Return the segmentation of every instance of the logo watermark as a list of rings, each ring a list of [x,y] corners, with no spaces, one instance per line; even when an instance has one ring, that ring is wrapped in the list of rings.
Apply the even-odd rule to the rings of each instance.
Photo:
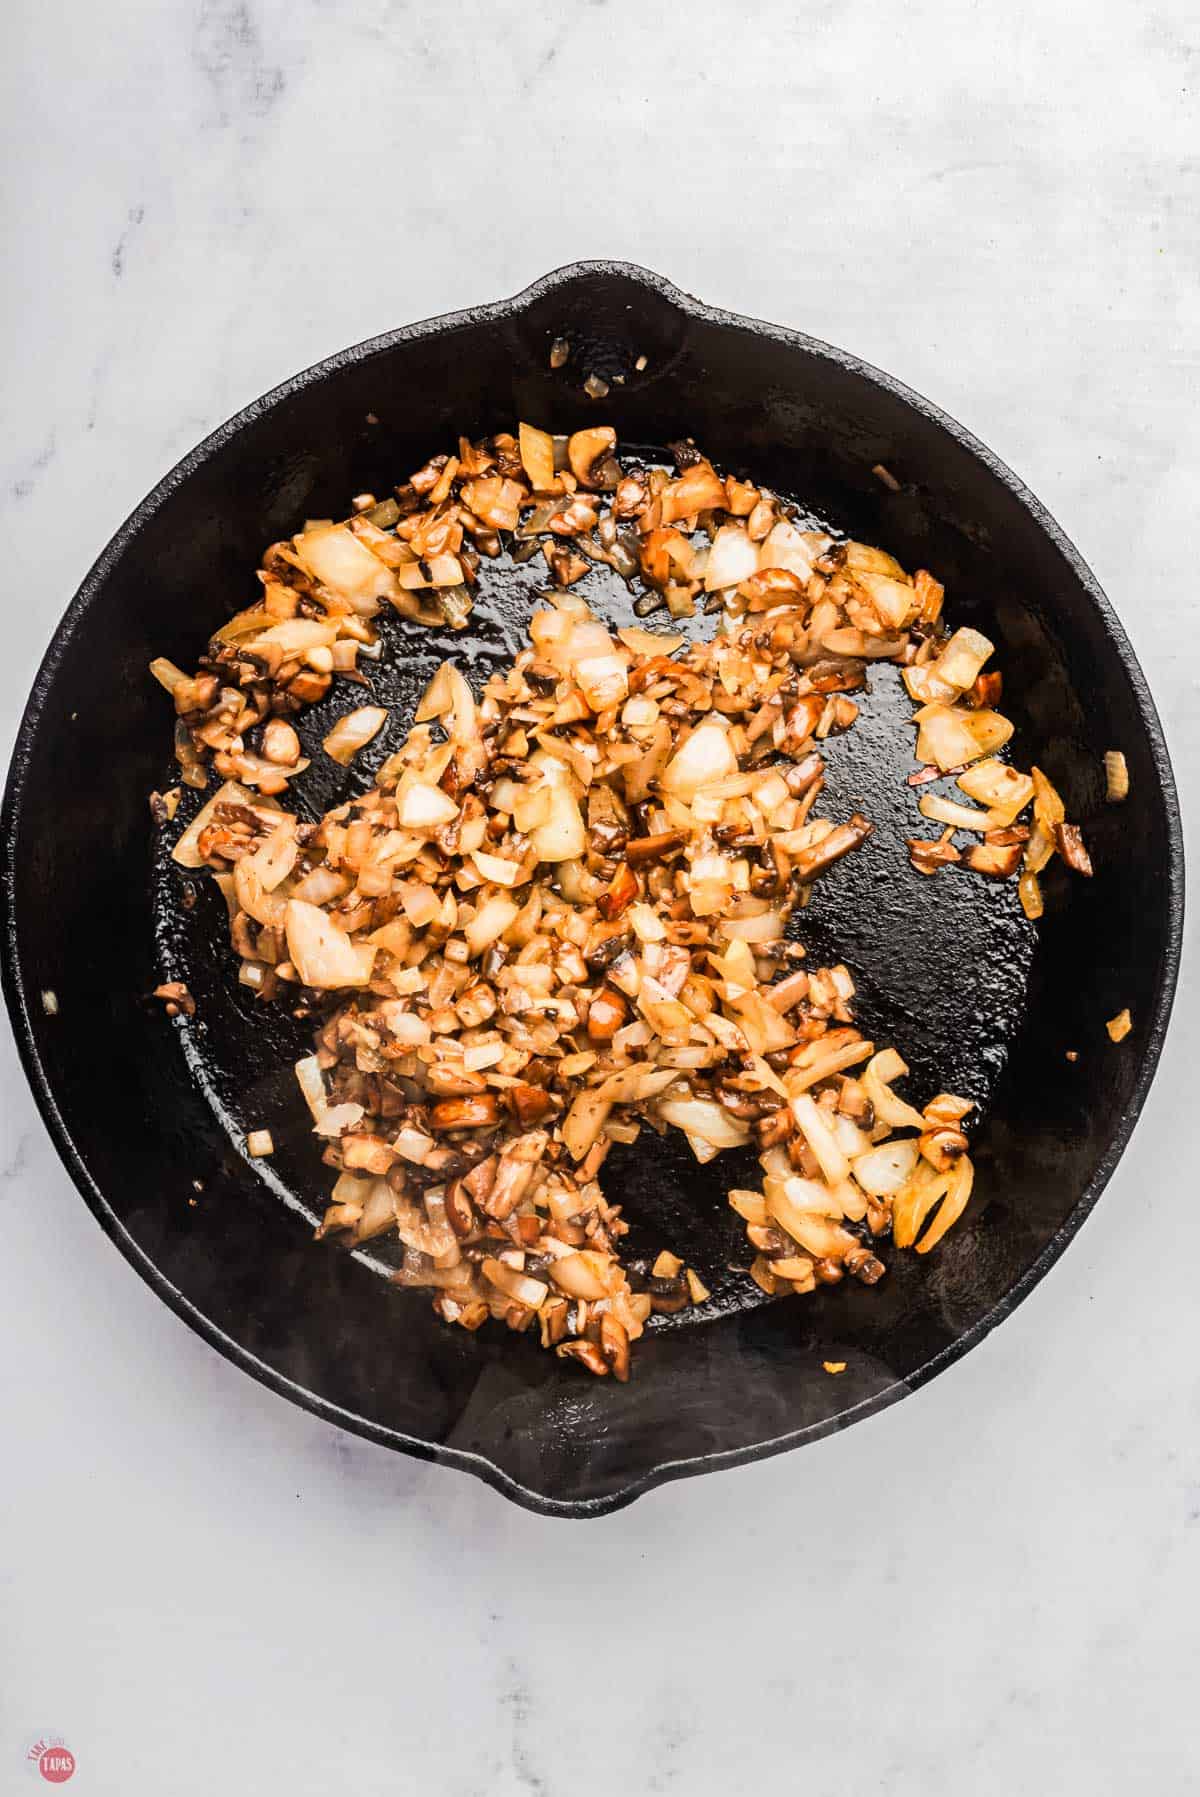
[[[27,1766],[44,1781],[51,1784],[65,1784],[76,1772],[75,1756],[60,1735],[47,1733],[30,1744],[25,1757]]]

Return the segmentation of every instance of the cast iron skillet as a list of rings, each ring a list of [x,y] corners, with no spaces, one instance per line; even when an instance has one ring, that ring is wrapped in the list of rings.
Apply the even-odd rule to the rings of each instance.
[[[1147,1092],[1167,1024],[1181,944],[1184,865],[1175,791],[1161,728],[1130,646],[1094,579],[1053,521],[997,458],[927,402],[850,356],[795,333],[709,309],[639,268],[592,262],[557,271],[512,300],[408,327],[337,355],[255,403],[188,456],[132,515],[90,573],[54,638],[29,701],[4,799],[4,985],[24,1063],[58,1150],[98,1220],[163,1299],[234,1362],[312,1411],[382,1443],[475,1472],[521,1504],[552,1514],[594,1515],[623,1505],[657,1482],[783,1450],[859,1419],[934,1376],[1008,1314],[1063,1250],[1110,1177]],[[189,663],[217,624],[248,597],[261,548],[366,489],[380,493],[457,436],[510,426],[519,416],[559,431],[609,419],[625,443],[652,447],[689,433],[723,464],[787,490],[815,517],[943,578],[955,620],[979,624],[997,642],[1019,763],[1043,765],[1084,827],[1097,872],[1091,883],[1053,873],[1037,935],[1022,920],[1013,891],[960,873],[923,881],[907,869],[902,840],[915,829],[909,714],[891,669],[874,674],[864,721],[837,747],[828,814],[862,804],[879,826],[869,845],[823,880],[802,927],[814,958],[849,962],[872,1034],[905,1050],[919,1098],[948,1087],[980,1098],[976,1196],[964,1221],[928,1260],[896,1254],[886,1281],[769,1305],[739,1272],[746,1250],[723,1193],[746,1174],[723,1159],[703,1170],[673,1140],[612,1163],[607,1185],[623,1199],[643,1249],[669,1242],[708,1274],[715,1299],[640,1344],[632,1384],[596,1381],[500,1330],[473,1337],[435,1324],[425,1296],[389,1287],[380,1263],[308,1239],[326,1185],[287,1068],[308,1043],[304,1026],[256,1011],[237,984],[214,890],[202,887],[191,911],[148,818],[147,791],[170,784],[168,705],[144,672],[153,653]],[[511,649],[538,581],[530,568],[496,570],[459,651],[480,668]],[[400,734],[419,684],[451,645],[396,621],[377,684]],[[363,783],[389,745],[382,738],[352,775],[324,763],[306,778],[310,807]],[[164,974],[186,977],[200,1005],[194,1024],[172,1024],[145,996]],[[1112,746],[1126,753],[1133,793],[1123,807],[1105,805],[1100,756]],[[244,1159],[243,1131],[269,1122],[280,1150],[269,1164]],[[1128,1004],[1135,1033],[1114,1049],[1103,1023]],[[303,726],[316,743],[345,691]],[[551,371],[548,347],[559,336],[572,346],[566,367]],[[582,392],[592,372],[611,382],[601,404]],[[902,482],[892,494],[871,471],[881,462]],[[597,605],[620,609],[610,588],[596,588]]]

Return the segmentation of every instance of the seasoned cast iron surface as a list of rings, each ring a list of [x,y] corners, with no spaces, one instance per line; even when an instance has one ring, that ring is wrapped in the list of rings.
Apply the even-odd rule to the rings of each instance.
[[[577,1516],[612,1509],[659,1480],[779,1450],[847,1425],[936,1374],[1007,1314],[1061,1252],[1105,1185],[1142,1105],[1167,1025],[1182,929],[1182,848],[1170,763],[1141,672],[1097,583],[1053,522],[991,453],[925,401],[847,355],[794,333],[708,309],[642,269],[595,263],[558,271],[513,300],[396,331],[300,375],[223,427],[165,479],[103,553],[56,634],[28,706],[4,798],[0,895],[5,994],[35,1094],[72,1176],[103,1227],[164,1300],[244,1369],[322,1415],[389,1445],[470,1469],[532,1508]],[[1013,890],[955,870],[929,881],[908,872],[902,840],[915,826],[909,710],[893,670],[875,670],[862,719],[830,748],[829,816],[861,806],[878,827],[866,846],[823,878],[798,926],[815,963],[843,957],[857,979],[861,1020],[910,1059],[915,1097],[945,1086],[985,1100],[973,1137],[977,1189],[962,1221],[930,1257],[889,1253],[887,1279],[769,1305],[724,1266],[746,1252],[723,1199],[740,1170],[731,1156],[700,1170],[677,1137],[641,1143],[605,1168],[648,1249],[669,1242],[714,1279],[715,1303],[640,1342],[631,1385],[591,1379],[500,1329],[469,1335],[436,1325],[426,1295],[395,1290],[371,1261],[310,1240],[326,1185],[289,1071],[309,1032],[238,989],[217,892],[202,881],[190,916],[150,823],[145,794],[168,781],[169,704],[145,672],[155,653],[188,664],[215,628],[249,598],[263,546],[367,490],[381,492],[457,435],[506,428],[522,416],[555,432],[611,420],[624,443],[663,444],[690,433],[719,464],[800,496],[815,517],[945,581],[951,615],[995,640],[1018,764],[1044,766],[1085,831],[1097,877],[1074,882],[1056,866],[1036,937],[1019,918]],[[526,568],[491,570],[466,643],[393,624],[377,687],[399,737],[418,691],[443,653],[471,651],[479,671],[514,650],[537,580]],[[381,738],[348,775],[318,756],[297,794],[314,813],[368,776],[389,745]],[[199,1003],[194,1024],[173,1024],[147,995],[167,970],[185,976]],[[1126,752],[1133,790],[1126,806],[1105,805],[1101,756],[1111,746]],[[240,1146],[246,1128],[266,1124],[281,1146],[269,1165],[250,1167]],[[1103,1023],[1127,1004],[1135,1032],[1114,1049]],[[345,696],[301,723],[311,749]],[[571,345],[567,366],[551,372],[549,346],[560,335]],[[592,371],[612,382],[598,406],[583,391]],[[621,590],[605,585],[598,609],[615,619]],[[870,471],[882,461],[902,484],[890,494]]]

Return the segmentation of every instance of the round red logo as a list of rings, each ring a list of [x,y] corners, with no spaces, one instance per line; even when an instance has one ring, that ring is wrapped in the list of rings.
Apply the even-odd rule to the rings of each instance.
[[[64,1744],[45,1748],[37,1760],[38,1770],[43,1779],[51,1783],[60,1784],[64,1783],[72,1777],[76,1769],[75,1757]]]

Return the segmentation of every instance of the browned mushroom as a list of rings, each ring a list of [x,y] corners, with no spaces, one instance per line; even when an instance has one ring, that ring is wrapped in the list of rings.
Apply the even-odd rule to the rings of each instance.
[[[590,1340],[563,1341],[556,1349],[558,1357],[578,1360],[589,1371],[598,1376],[604,1376],[610,1371],[609,1365],[598,1345]]]
[[[617,919],[640,895],[639,883],[627,861],[622,861],[609,886],[598,898],[597,906],[602,916],[609,921]]]
[[[965,858],[966,864],[972,871],[996,878],[1006,878],[1016,871],[1021,861],[1022,850],[1019,843],[1004,846],[985,842],[971,846],[966,852]]]
[[[794,869],[797,879],[806,883],[859,846],[872,833],[873,824],[856,812],[846,823],[836,826],[818,842],[795,858]]]
[[[626,861],[633,867],[641,867],[649,863],[662,860],[686,846],[688,839],[687,831],[674,830],[631,839],[625,850]]]
[[[909,859],[912,866],[918,873],[931,876],[937,873],[942,867],[960,862],[963,854],[950,840],[917,838],[908,840]]]
[[[605,1313],[600,1320],[600,1348],[604,1361],[615,1379],[623,1383],[628,1381],[630,1372],[630,1346],[628,1334],[623,1325],[610,1313]]]
[[[621,479],[621,470],[614,453],[617,441],[615,429],[608,426],[598,426],[574,433],[568,440],[567,450],[570,467],[577,480],[585,487],[611,490],[617,487]]]
[[[1055,836],[1059,854],[1072,870],[1087,877],[1092,877],[1094,869],[1078,827],[1065,822],[1059,822],[1055,829]]]
[[[492,1092],[480,1092],[470,1096],[445,1100],[435,1105],[430,1112],[430,1125],[437,1131],[485,1127],[493,1125],[499,1121],[499,1106],[497,1096]]]

